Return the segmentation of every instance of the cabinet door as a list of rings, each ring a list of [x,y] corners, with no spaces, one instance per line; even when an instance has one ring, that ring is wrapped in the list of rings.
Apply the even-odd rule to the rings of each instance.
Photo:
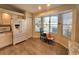
[[[7,46],[11,44],[12,44],[12,33],[0,33],[0,48],[2,48]]]
[[[11,21],[11,15],[7,13],[2,13],[2,19],[3,25],[10,25]]]
[[[1,14],[2,14],[0,11],[0,26],[2,23]]]
[[[23,19],[23,16],[18,15],[18,19]]]

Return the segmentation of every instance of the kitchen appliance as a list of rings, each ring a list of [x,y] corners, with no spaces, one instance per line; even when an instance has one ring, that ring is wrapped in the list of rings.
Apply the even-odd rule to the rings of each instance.
[[[13,45],[14,45],[25,40],[26,40],[26,20],[22,19],[18,19],[16,20],[12,20],[11,23],[12,27],[11,25],[12,28],[13,36]]]

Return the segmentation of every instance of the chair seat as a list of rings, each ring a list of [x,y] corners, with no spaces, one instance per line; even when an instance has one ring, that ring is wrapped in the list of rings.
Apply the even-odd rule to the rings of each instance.
[[[54,44],[55,43],[54,40],[54,36],[53,38],[52,34],[48,33],[40,33],[40,39],[44,42],[48,43],[49,44]]]
[[[55,41],[51,40],[48,40],[48,44],[52,45],[55,44]]]
[[[48,40],[54,40],[54,38],[52,37],[48,37]]]
[[[48,40],[54,40],[54,35],[53,37],[52,33],[46,33]]]

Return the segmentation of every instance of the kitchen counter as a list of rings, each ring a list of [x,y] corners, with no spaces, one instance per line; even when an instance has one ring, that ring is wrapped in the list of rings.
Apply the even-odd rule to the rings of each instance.
[[[0,32],[0,34],[5,33],[12,33],[12,31],[3,31],[5,32]]]

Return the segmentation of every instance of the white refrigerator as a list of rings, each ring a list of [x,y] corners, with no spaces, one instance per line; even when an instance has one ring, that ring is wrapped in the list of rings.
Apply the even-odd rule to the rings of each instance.
[[[26,20],[22,19],[17,19],[19,20],[13,20],[11,21],[12,27],[13,36],[13,40],[11,41],[13,41],[13,45],[14,45],[23,41],[26,40],[26,30],[27,32],[26,27],[27,27],[26,24],[27,23]]]

